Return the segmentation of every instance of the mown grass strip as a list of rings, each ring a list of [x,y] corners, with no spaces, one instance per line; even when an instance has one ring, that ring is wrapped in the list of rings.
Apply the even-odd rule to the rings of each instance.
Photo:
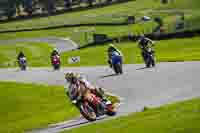
[[[34,128],[39,128],[46,127],[50,124],[52,124],[70,119],[75,117],[79,115],[78,110],[71,104],[69,100],[66,96],[63,87],[57,86],[40,85],[30,84],[26,84],[10,82],[0,82],[0,91],[1,89],[0,98],[0,107],[1,105],[0,114],[1,119],[0,124],[0,133],[21,133],[25,131],[30,130]]]
[[[190,100],[173,104],[167,105],[162,106],[158,108],[152,108],[154,109],[149,108],[144,111],[145,112],[134,113],[127,116],[99,123],[97,123],[67,131],[61,132],[64,133],[80,133],[84,132],[91,133],[89,132],[104,133],[128,133],[132,132],[141,133],[191,133],[199,133],[200,131],[199,122],[200,124],[200,98],[197,98]]]
[[[195,37],[193,38],[178,39],[157,41],[154,46],[156,58],[157,62],[166,62],[189,61],[200,61],[200,37]],[[50,53],[52,49],[48,44],[44,43],[39,44],[35,44],[23,43],[25,44],[7,45],[0,45],[0,58],[1,60],[0,67],[17,67],[16,60],[17,53],[21,50],[24,51],[27,57],[28,61],[28,65],[31,67],[36,67],[47,66],[51,67],[50,62]],[[69,52],[65,52],[61,54],[62,66],[88,66],[107,65],[107,51],[108,45],[101,45],[83,49]],[[143,63],[142,56],[141,58],[140,50],[135,42],[126,42],[115,45],[120,49],[124,55],[124,64],[128,64]],[[68,59],[72,57],[76,57],[80,57],[80,62],[72,64],[68,64]]]
[[[153,47],[155,50],[155,54],[157,62],[163,62],[190,61],[194,61],[200,60],[200,38],[198,37],[193,37],[195,38],[180,39],[166,40],[158,41],[156,42],[154,47]],[[107,63],[107,50],[108,46],[107,45],[103,45],[101,46],[97,46],[80,50],[78,51],[67,52],[62,55],[62,62],[63,62],[65,66],[87,66],[106,65]],[[141,58],[140,50],[135,42],[129,42],[125,43],[120,43],[116,45],[122,52],[124,55],[124,63],[126,64],[143,63],[142,56]],[[67,63],[67,59],[74,56],[80,56],[80,63],[70,64]]]
[[[25,55],[27,58],[28,66],[45,66],[50,65],[50,52],[52,51],[53,47],[46,43],[32,43],[28,42],[30,43],[26,43],[8,44],[3,45],[5,44],[0,45],[0,61],[1,59],[0,67],[14,67],[18,66],[17,61],[17,56],[20,51],[23,51]]]

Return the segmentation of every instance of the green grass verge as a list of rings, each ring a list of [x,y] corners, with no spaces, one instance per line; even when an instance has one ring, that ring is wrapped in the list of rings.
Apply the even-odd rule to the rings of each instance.
[[[21,21],[13,22],[2,24],[0,24],[0,29],[3,30],[16,29],[31,28],[35,28],[51,26],[67,24],[81,24],[88,23],[107,22],[119,22],[122,20],[124,20],[123,16],[127,17],[127,15],[136,14],[137,11],[147,9],[154,9],[159,8],[162,6],[159,1],[149,0],[143,0],[137,1],[139,0],[134,1],[136,0],[121,4],[100,8],[77,12],[64,14],[55,16],[51,16],[46,18],[35,18],[30,20],[26,20],[22,22]]]
[[[0,82],[0,91],[1,89],[0,98],[0,107],[1,105],[0,116],[1,119],[0,124],[0,133],[20,133],[36,128],[41,128],[46,127],[50,124],[54,124],[63,121],[71,119],[78,117],[80,113],[74,105],[73,106],[66,96],[63,87],[57,86],[40,85],[9,82]],[[113,103],[119,102],[118,98],[114,96],[106,95]]]
[[[46,127],[48,124],[55,123],[73,118],[79,114],[76,108],[69,102],[68,98],[66,98],[65,93],[63,87],[54,86],[40,85],[29,84],[25,84],[10,82],[0,82],[0,91],[1,89],[0,98],[0,107],[1,105],[0,114],[1,119],[0,124],[0,133],[21,133],[30,129],[37,128]]]
[[[147,22],[141,23],[128,25],[116,26],[86,26],[70,28],[63,28],[47,30],[29,31],[24,32],[8,33],[1,33],[0,40],[17,39],[24,38],[53,37],[69,38],[74,41],[81,46],[82,46],[91,42],[93,42],[93,33],[100,34],[106,34],[109,38],[127,35],[131,33],[132,34],[136,35],[146,33],[152,33],[153,29],[158,25],[154,22],[150,21],[151,22]],[[199,14],[195,13],[191,14],[190,13],[186,14],[186,22],[185,29],[182,30],[191,30],[198,29],[199,25],[199,18],[200,18]],[[175,25],[177,18],[178,17],[171,14],[163,14],[162,16],[164,19],[165,26],[166,30],[166,32],[176,32]],[[88,31],[87,33],[85,32]]]
[[[158,108],[148,109],[144,112],[134,113],[127,116],[115,119],[82,127],[70,130],[71,131],[65,131],[62,133],[80,133],[85,132],[89,133],[93,132],[102,133],[128,133],[132,132],[141,133],[191,133],[199,133],[200,131],[199,122],[200,124],[200,98],[190,100],[186,101],[168,105],[162,106]]]
[[[17,62],[17,54],[20,52],[18,51],[23,51],[27,58],[28,64],[30,66],[45,66],[50,65],[50,52],[52,51],[53,47],[46,43],[20,43],[13,45],[15,44],[0,45],[0,61],[1,59],[0,67],[15,67],[18,65]]]
[[[129,15],[136,15],[136,17],[140,17],[144,15],[155,17],[158,16],[163,17],[167,32],[176,32],[175,27],[175,22],[177,21],[178,17],[177,18],[178,13],[173,12],[169,11],[164,13],[158,11],[163,9],[170,10],[179,10],[185,13],[185,17],[186,25],[185,30],[190,28],[190,30],[199,28],[199,17],[200,19],[199,12],[200,8],[199,0],[193,0],[189,2],[186,0],[176,0],[165,5],[160,4],[160,0],[138,0],[134,1],[131,1],[127,3],[101,8],[84,11],[64,14],[56,16],[52,16],[48,18],[37,18],[29,20],[0,24],[0,29],[3,30],[15,29],[34,28],[59,25],[66,24],[79,24],[101,22],[116,22],[124,20]],[[1,34],[0,39],[11,39],[22,38],[45,37],[53,36],[62,37],[69,37],[74,41],[81,45],[87,44],[88,42],[92,40],[92,33],[90,33],[88,41],[86,41],[85,36],[85,32],[81,31],[82,29],[87,30],[93,27],[77,27],[75,28],[64,28],[52,30],[45,30],[29,32],[11,33]],[[153,27],[155,27],[155,23],[149,23],[144,25],[142,24],[138,24],[130,26],[94,26],[96,33],[101,33],[106,34],[111,37],[115,36],[126,35],[131,32],[134,34],[143,33],[147,33],[151,32]]]
[[[92,9],[90,10],[71,13],[64,14],[55,16],[51,16],[46,18],[35,18],[30,20],[26,20],[22,22],[21,21],[13,22],[2,24],[0,24],[0,29],[3,30],[13,29],[34,28],[43,27],[59,25],[68,24],[80,24],[87,23],[108,22],[120,22],[124,21],[128,14],[129,15],[141,15],[146,14],[148,13],[143,11],[145,11],[155,9],[175,9],[173,8],[180,9],[184,9],[182,10],[189,9],[193,9],[191,10],[199,9],[199,6],[200,2],[197,0],[191,0],[190,2],[187,0],[176,0],[167,4],[161,4],[160,0],[134,0],[129,2],[110,6],[96,9]]]
[[[128,25],[120,26],[96,26],[88,27],[86,26],[82,27],[68,28],[64,28],[49,30],[32,31],[26,32],[6,33],[0,34],[0,40],[15,39],[25,38],[50,37],[56,37],[69,38],[74,41],[81,46],[82,46],[89,43],[89,42],[93,42],[93,33],[100,34],[105,34],[109,37],[115,37],[119,36],[128,35],[130,32],[135,34],[146,33],[150,33],[155,26],[156,24],[152,22],[148,22],[148,23],[133,25],[126,26]],[[87,33],[87,39],[85,31],[91,31]],[[93,32],[90,30],[94,30],[94,32]]]
[[[194,38],[183,39],[165,40],[156,42],[154,48],[156,52],[155,54],[156,56],[157,62],[179,61],[193,61],[200,60],[200,40],[199,36]],[[63,65],[70,66],[86,66],[103,65],[107,64],[107,50],[108,46],[106,45],[102,45],[104,46],[98,46],[80,50],[78,51],[67,52],[62,55],[62,62],[66,63],[66,64]],[[137,44],[133,42],[128,42],[126,43],[121,43],[117,45],[116,46],[121,50],[124,55],[124,64],[142,63],[143,61],[141,57],[140,50],[137,46]],[[75,64],[67,64],[67,59],[73,56],[80,56],[80,62]]]
[[[193,37],[195,38],[179,39],[167,40],[157,41],[154,47],[156,54],[155,52],[157,62],[183,61],[200,61],[200,37]],[[27,56],[28,61],[28,65],[32,67],[45,66],[50,66],[50,60],[49,56],[52,48],[45,44],[34,44],[30,43],[30,44],[4,45],[0,45],[0,58],[1,60],[0,67],[17,67],[16,61],[16,57],[19,50],[23,50]],[[61,56],[62,66],[90,66],[103,65],[107,65],[107,51],[108,45],[100,45],[98,46],[92,47],[80,50],[62,53]],[[124,55],[124,63],[127,64],[143,63],[143,61],[140,54],[140,50],[135,42],[126,42],[115,45],[120,49]],[[80,62],[73,64],[68,64],[68,57],[80,56]]]

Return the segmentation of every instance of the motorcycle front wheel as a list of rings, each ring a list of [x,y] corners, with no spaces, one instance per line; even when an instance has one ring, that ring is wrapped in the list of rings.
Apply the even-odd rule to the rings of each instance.
[[[97,116],[96,115],[95,111],[94,110],[91,106],[88,105],[90,104],[84,104],[84,103],[80,105],[80,112],[84,117],[85,118],[89,121],[95,121]]]
[[[116,74],[122,74],[123,73],[122,69],[122,65],[119,63],[114,65],[112,66],[114,66],[114,70]]]

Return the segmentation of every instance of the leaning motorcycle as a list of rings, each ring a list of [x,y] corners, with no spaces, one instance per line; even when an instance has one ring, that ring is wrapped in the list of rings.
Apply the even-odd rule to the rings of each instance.
[[[19,59],[19,66],[22,71],[25,71],[27,66],[26,57],[22,57],[20,58]]]
[[[89,98],[85,99],[79,104],[79,108],[80,112],[87,120],[91,121],[95,121],[97,118],[98,117],[106,114],[107,115],[112,116],[116,114],[113,104],[108,100],[106,99],[102,99],[94,94],[92,93],[87,94],[90,95]]]
[[[54,55],[52,58],[52,65],[54,69],[55,70],[59,70],[60,68],[61,61],[60,60],[60,56],[58,55]]]
[[[122,66],[122,56],[120,55],[116,52],[112,52],[111,55],[111,61],[112,67],[116,74],[122,74],[123,73]]]
[[[146,48],[148,49],[142,52],[144,52],[143,57],[144,61],[146,65],[147,68],[148,66],[148,68],[152,66],[153,67],[154,67],[156,62],[155,61],[154,50],[151,48]]]
[[[82,97],[81,100],[76,100],[75,106],[76,104],[76,106],[79,110],[83,117],[87,119],[89,121],[94,121],[98,118],[97,117],[105,115],[112,116],[116,114],[115,108],[113,104],[114,103],[110,103],[112,102],[108,100],[104,98],[105,99],[103,99],[99,97],[93,93],[89,91],[86,94],[86,96]]]

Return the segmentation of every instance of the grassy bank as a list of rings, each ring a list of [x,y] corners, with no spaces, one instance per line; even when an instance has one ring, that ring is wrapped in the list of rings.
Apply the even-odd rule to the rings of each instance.
[[[154,46],[156,58],[157,62],[184,61],[200,61],[200,37],[194,37],[196,38],[179,39],[167,40],[157,41]],[[27,57],[29,66],[33,67],[50,66],[50,60],[49,56],[52,49],[49,45],[44,43],[38,44],[31,44],[33,43],[28,44],[24,43],[25,44],[9,45],[0,45],[0,58],[1,60],[0,67],[17,67],[16,60],[16,56],[19,50],[23,50]],[[62,66],[90,66],[103,65],[107,65],[107,51],[108,45],[100,45],[98,46],[92,47],[75,51],[67,52],[61,54]],[[124,56],[124,63],[127,64],[143,63],[140,53],[140,49],[137,47],[137,43],[133,42],[123,42],[125,43],[120,43],[116,45],[122,52]],[[80,56],[80,62],[73,64],[68,64],[68,57]]]
[[[46,27],[51,26],[67,24],[80,24],[89,23],[108,22],[119,22],[125,20],[124,15],[127,17],[127,15],[136,14],[136,12],[145,9],[154,9],[159,8],[162,6],[159,1],[149,0],[143,0],[137,1],[134,0],[129,2],[111,6],[83,11],[78,12],[70,13],[54,16],[52,16],[44,18],[36,18],[29,20],[13,22],[2,24],[0,24],[0,29],[3,30],[15,29],[32,28]]]
[[[0,24],[0,29],[3,30],[14,29],[33,28],[53,26],[57,25],[70,24],[77,24],[107,22],[121,22],[125,20],[128,15],[147,15],[150,8],[150,10],[155,9],[153,10],[162,9],[176,9],[187,10],[185,9],[199,10],[199,6],[200,2],[197,0],[191,0],[190,2],[187,0],[176,0],[167,4],[161,4],[160,0],[134,0],[126,3],[119,4],[101,8],[93,9],[90,10],[71,13],[64,14],[55,16],[51,16],[44,18],[36,18],[29,20],[13,22],[2,24]]]
[[[0,98],[0,107],[1,105],[0,116],[1,119],[0,124],[0,133],[20,133],[31,130],[35,128],[42,128],[46,127],[50,124],[54,124],[60,122],[75,118],[75,117],[79,117],[80,113],[74,105],[73,106],[66,96],[63,87],[59,86],[38,85],[32,84],[26,84],[10,82],[0,82],[0,91],[1,89]],[[106,95],[113,102],[119,102],[118,98],[114,96]]]
[[[127,19],[127,15],[136,15],[137,20],[144,16],[144,15],[154,17],[158,16],[163,18],[166,31],[169,32],[176,32],[175,28],[175,24],[179,17],[180,12],[185,12],[185,19],[186,25],[185,29],[190,29],[191,30],[200,28],[199,25],[199,19],[200,17],[199,12],[200,8],[199,4],[199,0],[193,0],[189,2],[188,0],[177,0],[165,5],[161,4],[159,0],[135,0],[137,1],[132,1],[118,5],[114,5],[107,7],[77,12],[73,13],[69,13],[56,16],[52,16],[47,18],[37,18],[29,20],[13,22],[2,24],[0,24],[0,28],[3,32],[3,30],[11,30],[28,28],[32,29],[33,28],[46,27],[67,24],[74,24],[95,23],[122,22]],[[9,33],[1,34],[0,39],[32,38],[35,37],[47,37],[51,36],[55,37],[66,37],[70,38],[74,41],[81,45],[87,44],[87,43],[92,40],[92,31],[88,36],[88,41],[85,38],[85,32],[89,30],[95,29],[95,33],[107,34],[110,37],[123,35],[127,35],[129,33],[137,34],[143,32],[148,33],[152,31],[156,24],[151,22],[146,24],[141,23],[139,24],[128,26],[97,26],[95,25],[91,27],[83,27],[67,28],[63,28],[51,30],[44,30],[28,32]]]
[[[131,32],[137,34],[145,32],[146,33],[150,33],[152,30],[156,25],[156,24],[152,22],[148,22],[148,23],[133,25],[128,25],[130,26],[125,25],[119,26],[96,26],[88,27],[88,26],[69,28],[64,28],[48,30],[31,31],[27,32],[6,33],[0,34],[0,40],[16,39],[25,38],[52,37],[56,37],[69,38],[74,41],[81,46],[93,41],[93,33],[100,34],[105,34],[109,37],[115,37],[124,35],[128,35]],[[87,38],[86,39],[86,35],[87,33]],[[89,32],[86,33],[86,30],[87,31]]]
[[[163,106],[159,108],[149,109],[143,112],[130,114],[129,116],[118,118],[116,119],[90,125],[70,130],[71,131],[65,131],[62,133],[80,133],[84,132],[91,133],[89,132],[108,133],[123,133],[128,133],[132,132],[141,133],[191,133],[199,133],[200,131],[199,122],[200,124],[200,98],[190,100],[186,101],[168,105]]]
[[[0,133],[21,133],[28,130],[35,128],[45,127],[49,124],[58,122],[66,120],[74,117],[79,114],[75,107],[73,107],[65,95],[63,87],[28,84],[15,83],[11,82],[0,82],[0,91],[1,89],[0,98],[0,107],[1,105],[0,116],[1,119],[0,124]]]
[[[1,59],[0,67],[15,67],[18,65],[17,62],[17,56],[20,51],[23,51],[27,58],[28,64],[30,66],[45,66],[50,65],[50,52],[52,51],[53,47],[46,43],[17,43],[19,44],[14,44],[0,45],[0,61]]]
[[[200,37],[183,39],[165,40],[156,42],[154,48],[156,52],[156,54],[155,52],[157,62],[179,61],[193,61],[200,60]],[[69,57],[76,56],[80,56],[81,60],[80,63],[74,64],[64,64],[67,66],[88,66],[99,65],[103,65],[107,64],[107,50],[108,46],[107,45],[103,45],[101,46],[93,47],[85,49],[83,49],[79,51],[75,51],[64,53],[62,57],[63,62],[68,62],[66,61]],[[117,45],[116,46],[121,50],[124,55],[124,63],[127,64],[142,63],[143,61],[141,57],[139,48],[138,48],[136,43],[132,42],[128,42],[126,43],[121,43]]]

